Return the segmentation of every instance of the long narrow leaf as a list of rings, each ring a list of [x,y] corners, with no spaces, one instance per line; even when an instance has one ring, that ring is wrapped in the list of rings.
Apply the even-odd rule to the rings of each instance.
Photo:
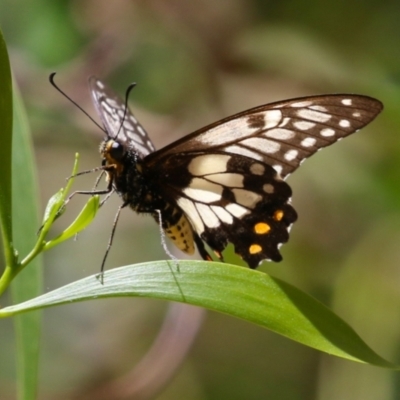
[[[383,359],[367,346],[351,327],[318,301],[287,283],[261,272],[226,264],[197,261],[179,261],[179,265],[174,262],[157,262],[123,267],[108,271],[104,275],[103,286],[97,277],[91,276],[68,285],[26,302],[0,310],[0,318],[35,309],[97,298],[125,296],[149,297],[184,302],[222,312],[255,323],[298,342],[330,354],[351,360],[389,368],[397,368]]]
[[[1,124],[0,133],[1,137],[0,156],[0,222],[4,248],[4,252],[7,266],[13,263],[12,229],[11,178],[12,133],[12,121],[13,117],[12,106],[12,90],[11,75],[8,55],[6,45],[1,30],[0,31],[0,117]]]
[[[14,113],[13,162],[13,215],[14,243],[21,257],[27,254],[35,244],[37,231],[40,226],[37,203],[38,195],[36,182],[35,165],[33,157],[33,151],[28,124],[19,94],[15,92]],[[41,317],[39,311],[29,315],[18,316],[16,323],[17,353],[18,399],[23,400],[32,400],[36,399],[38,366],[40,330]],[[12,284],[12,294],[14,302],[20,302],[42,293],[42,261],[40,255],[30,263],[16,278]]]

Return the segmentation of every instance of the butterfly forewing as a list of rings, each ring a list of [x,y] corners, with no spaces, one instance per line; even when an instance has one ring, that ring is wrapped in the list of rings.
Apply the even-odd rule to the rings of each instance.
[[[89,78],[89,84],[94,104],[109,137],[114,139],[117,137],[118,141],[139,154],[143,157],[156,150],[147,133],[128,108],[127,110],[125,105],[118,96],[115,95],[105,84],[95,77]]]
[[[321,148],[325,147],[358,130],[373,120],[382,109],[382,103],[370,97],[357,95],[338,94],[300,98],[269,104],[251,109],[227,118],[201,129],[166,147],[155,154],[149,157],[149,161],[161,157],[165,154],[185,152],[193,150],[200,150],[207,151],[216,150],[246,156],[265,163],[275,168],[284,178],[297,169],[303,160],[313,154]]]
[[[125,109],[124,103],[95,78],[91,78],[90,85],[95,105],[107,132],[107,137],[101,149],[110,183],[123,199],[124,203],[139,213],[150,213],[163,228],[166,234],[183,251],[191,255],[196,244],[203,259],[211,259],[204,247],[202,240],[222,259],[222,252],[229,243],[233,243],[236,252],[254,269],[264,260],[280,261],[282,257],[279,251],[280,246],[288,240],[290,227],[298,217],[290,203],[291,189],[283,179],[298,168],[302,161],[317,151],[358,130],[373,120],[383,107],[379,101],[365,96],[343,94],[306,97],[268,104],[248,110],[224,119],[199,130],[156,152],[144,130],[129,110]],[[120,144],[124,149],[123,153],[110,154]]]

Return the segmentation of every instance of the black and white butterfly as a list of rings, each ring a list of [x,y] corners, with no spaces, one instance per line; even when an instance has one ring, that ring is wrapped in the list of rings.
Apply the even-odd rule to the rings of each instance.
[[[369,123],[379,114],[383,107],[381,101],[365,96],[344,94],[313,96],[282,101],[256,107],[221,120],[203,128],[157,151],[146,132],[122,101],[99,80],[93,76],[89,82],[94,104],[105,128],[106,135],[100,147],[102,165],[108,176],[108,192],[117,192],[123,200],[122,208],[128,206],[138,213],[150,213],[167,235],[180,250],[188,254],[193,254],[196,246],[201,256],[207,260],[212,260],[204,245],[204,241],[222,260],[222,252],[230,241],[233,245],[237,254],[242,257],[251,268],[255,268],[264,260],[280,261],[282,257],[279,251],[280,246],[288,241],[290,227],[298,217],[290,202],[292,191],[284,179],[299,167],[302,161],[319,150],[355,132]]]

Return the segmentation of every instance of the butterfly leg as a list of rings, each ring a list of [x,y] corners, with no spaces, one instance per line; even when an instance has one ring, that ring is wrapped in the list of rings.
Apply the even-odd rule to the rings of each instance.
[[[113,179],[114,175],[110,173],[108,183],[106,189],[100,190],[96,189],[100,180],[105,172],[111,168],[107,168],[103,166],[101,167],[92,169],[92,170],[83,171],[72,176],[68,178],[68,179],[100,170],[103,170],[99,176],[96,180],[95,185],[93,189],[89,191],[76,191],[69,195],[65,201],[62,208],[65,208],[66,206],[73,197],[78,194],[91,195],[91,196],[96,195],[108,195],[100,202],[100,207],[105,203],[114,192],[113,185]]]
[[[159,231],[160,231],[161,243],[163,248],[165,252],[170,258],[176,262],[177,262],[177,258],[170,252],[167,246],[167,244],[165,240],[165,232],[163,228],[163,223],[162,214],[161,210],[157,209],[155,211],[157,215],[158,219]],[[153,213],[154,218],[157,220],[157,219]]]
[[[116,214],[114,220],[111,233],[109,239],[105,253],[102,262],[101,266],[100,273],[97,277],[100,281],[102,285],[104,282],[103,278],[104,274],[104,269],[106,260],[108,256],[110,250],[112,246],[113,240],[120,214],[122,209],[128,205],[127,203],[123,203],[118,209]]]

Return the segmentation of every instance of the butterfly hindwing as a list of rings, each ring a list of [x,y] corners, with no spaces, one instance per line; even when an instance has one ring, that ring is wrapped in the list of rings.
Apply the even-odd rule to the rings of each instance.
[[[272,167],[259,161],[255,161],[250,158],[234,154],[202,152],[173,154],[163,159],[162,163],[153,166],[152,170],[159,177],[162,196],[172,199],[183,211],[189,220],[196,234],[214,250],[219,257],[229,241],[233,244],[237,253],[254,269],[263,260],[281,261],[279,247],[289,239],[288,229],[298,216],[290,204],[291,190],[288,184],[284,182]]]

